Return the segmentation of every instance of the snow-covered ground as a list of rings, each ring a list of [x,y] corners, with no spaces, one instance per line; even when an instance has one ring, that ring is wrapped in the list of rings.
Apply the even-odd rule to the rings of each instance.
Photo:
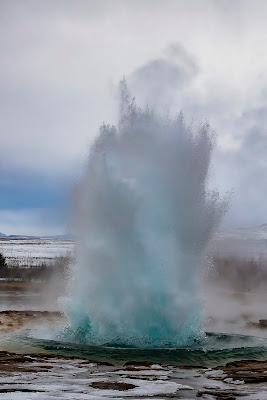
[[[133,366],[120,368],[111,366],[107,366],[85,360],[77,359],[48,358],[39,355],[21,356],[8,353],[1,356],[4,365],[0,370],[0,397],[4,400],[31,399],[46,400],[53,399],[86,400],[115,399],[119,400],[128,399],[159,399],[175,398],[191,400],[199,398],[208,399],[235,399],[240,397],[245,400],[267,400],[266,384],[246,384],[241,380],[229,378],[225,371],[199,368],[189,370],[168,366],[154,365],[137,367]]]
[[[8,264],[16,266],[17,265],[24,265],[28,266],[35,265],[39,265],[43,262],[48,262],[52,260],[56,257],[62,256],[66,256],[74,253],[74,242],[71,240],[55,239],[33,238],[29,239],[25,238],[0,238],[0,252],[6,257]]]
[[[53,259],[59,256],[64,256],[74,253],[75,244],[73,240],[44,238],[16,238],[0,237],[0,252],[6,257],[9,264],[16,265],[38,265]],[[239,229],[227,232],[218,232],[215,236],[210,247],[212,253],[221,256],[234,256],[248,258],[254,258],[267,257],[267,223],[256,228]]]
[[[117,367],[102,365],[79,359],[65,359],[58,357],[47,359],[34,355],[31,346],[27,360],[18,361],[16,365],[12,362],[0,360],[0,398],[4,400],[31,399],[45,400],[54,399],[118,399],[157,399],[178,398],[190,400],[201,398],[206,399],[241,398],[245,400],[267,400],[266,382],[245,384],[242,379],[233,379],[223,371],[200,368],[186,369],[163,365]],[[266,319],[266,293],[234,293],[226,292],[214,287],[213,292],[209,291],[206,297],[206,329],[212,331],[236,333],[248,333],[266,337],[266,331],[256,326],[259,319]],[[35,238],[0,238],[0,249],[10,264],[23,265],[38,265],[43,261],[48,262],[56,257],[75,253],[75,244],[71,240]],[[217,233],[212,247],[213,251],[222,255],[238,255],[249,257],[267,255],[267,225],[258,228],[237,230],[233,232]],[[28,293],[28,292],[1,292],[1,310],[57,310],[55,302],[48,305],[39,292]],[[0,345],[0,351],[9,350]],[[10,335],[9,342],[14,346]],[[50,291],[46,297],[51,297]],[[267,375],[267,370],[262,373]]]

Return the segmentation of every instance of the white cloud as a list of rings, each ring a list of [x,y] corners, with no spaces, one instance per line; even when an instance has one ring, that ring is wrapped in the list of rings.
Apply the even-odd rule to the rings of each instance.
[[[69,165],[83,153],[89,139],[95,135],[99,124],[104,120],[116,120],[116,109],[109,87],[110,82],[116,83],[124,75],[129,75],[142,65],[161,56],[164,49],[174,42],[181,43],[196,59],[201,72],[196,83],[195,95],[213,96],[214,81],[229,88],[228,93],[234,92],[241,103],[245,91],[251,88],[256,75],[266,70],[267,56],[262,50],[262,41],[267,33],[262,15],[267,8],[265,2],[257,2],[258,6],[250,6],[251,2],[237,2],[230,7],[227,1],[220,2],[205,0],[200,3],[193,1],[115,1],[68,1],[25,2],[15,1],[2,3],[1,46],[1,82],[2,93],[1,134],[2,138],[1,155],[9,162],[44,169],[64,168]]]
[[[0,49],[1,53],[0,82],[1,94],[0,132],[1,136],[0,156],[2,165],[44,171],[48,174],[53,175],[69,172],[74,168],[78,170],[87,153],[89,141],[95,136],[102,121],[116,122],[117,107],[113,90],[123,75],[131,77],[154,60],[172,60],[166,51],[174,43],[179,44],[196,68],[189,77],[179,76],[184,85],[176,81],[172,95],[178,110],[182,108],[189,121],[207,118],[219,135],[218,143],[225,154],[244,151],[242,144],[252,122],[242,118],[243,111],[264,104],[263,87],[267,87],[267,54],[264,50],[267,34],[266,22],[267,4],[265,0],[252,1],[204,0],[200,2],[193,0],[109,0],[87,1],[81,0],[11,1],[1,1]],[[225,186],[233,184],[227,168],[224,173],[219,173],[220,185]],[[236,167],[244,175],[237,161]],[[249,208],[253,214],[253,201]]]

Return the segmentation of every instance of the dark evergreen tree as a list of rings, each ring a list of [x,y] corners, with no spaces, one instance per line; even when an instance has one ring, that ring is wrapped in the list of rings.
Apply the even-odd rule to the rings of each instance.
[[[3,257],[2,253],[0,253],[0,268],[2,268],[7,267],[6,260],[4,256]]]

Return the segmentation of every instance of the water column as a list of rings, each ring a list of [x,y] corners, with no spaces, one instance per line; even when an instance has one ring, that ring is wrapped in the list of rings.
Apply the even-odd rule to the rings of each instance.
[[[68,340],[98,345],[111,344],[145,347],[162,347],[187,345],[203,338],[201,284],[205,262],[205,249],[225,210],[225,201],[220,201],[218,193],[207,189],[207,179],[214,140],[209,125],[203,124],[195,132],[184,123],[182,113],[174,118],[160,116],[148,108],[144,110],[137,107],[134,100],[130,100],[125,81],[121,82],[121,112],[118,127],[103,125],[90,151],[87,168],[79,185],[76,208],[77,261],[73,274],[67,313],[69,318],[69,323],[65,330],[65,335]]]

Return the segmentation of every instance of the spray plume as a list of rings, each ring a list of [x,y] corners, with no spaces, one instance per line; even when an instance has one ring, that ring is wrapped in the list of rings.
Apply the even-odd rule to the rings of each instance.
[[[64,332],[66,339],[96,345],[112,344],[145,347],[187,346],[203,337],[202,324],[203,320],[201,290],[206,247],[224,212],[225,202],[220,200],[217,191],[207,191],[207,180],[213,143],[213,136],[208,124],[204,124],[195,132],[185,124],[182,113],[175,119],[159,116],[148,108],[144,110],[137,107],[134,100],[130,99],[125,80],[121,84],[121,104],[118,128],[104,124],[91,148],[86,171],[80,183],[77,206],[77,264],[74,271],[68,310],[69,323]]]

